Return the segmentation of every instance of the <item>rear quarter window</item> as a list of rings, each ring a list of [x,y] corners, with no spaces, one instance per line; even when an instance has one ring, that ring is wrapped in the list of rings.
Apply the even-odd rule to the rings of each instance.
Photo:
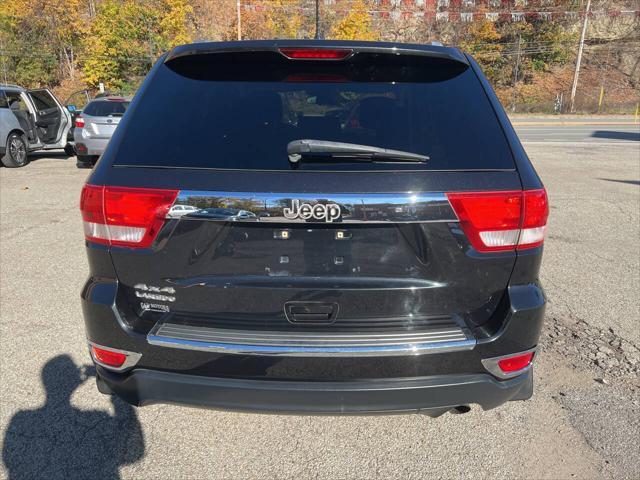
[[[387,63],[378,57],[366,58],[333,64],[328,68],[317,62],[283,61],[276,52],[277,58],[266,56],[245,65],[237,57],[225,62],[220,54],[215,58],[204,55],[184,58],[172,65],[160,65],[126,122],[114,165],[232,169],[291,170],[286,149],[288,142],[301,139],[313,139],[362,144],[428,155],[431,160],[425,164],[389,163],[335,162],[329,163],[301,162],[300,170],[363,170],[376,169],[401,170],[514,169],[514,162],[504,134],[486,94],[472,69],[455,62],[426,58]],[[153,140],[148,139],[148,132],[153,132]]]
[[[94,116],[123,116],[130,102],[126,101],[99,101],[97,102],[90,102],[83,110],[83,114]]]

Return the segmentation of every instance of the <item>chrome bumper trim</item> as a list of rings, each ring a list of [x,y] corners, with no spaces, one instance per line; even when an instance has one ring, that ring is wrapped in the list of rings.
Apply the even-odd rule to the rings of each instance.
[[[317,194],[286,192],[279,193],[261,192],[231,192],[182,190],[167,214],[168,219],[228,222],[252,222],[302,225],[332,223],[338,226],[348,224],[381,224],[457,222],[458,219],[444,192],[424,192],[389,194]],[[307,212],[294,215],[294,209],[305,203]],[[331,207],[331,215],[326,216],[328,207]]]
[[[408,356],[435,353],[470,350],[474,348],[476,341],[469,332],[457,326],[441,327],[416,333],[382,333],[356,334],[335,332],[331,334],[314,332],[281,332],[233,330],[165,323],[157,323],[147,336],[148,344],[173,348],[232,354],[272,356],[317,357]]]

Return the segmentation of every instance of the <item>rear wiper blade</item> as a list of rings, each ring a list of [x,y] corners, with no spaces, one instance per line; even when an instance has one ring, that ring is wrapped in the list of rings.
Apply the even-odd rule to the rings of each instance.
[[[428,156],[410,152],[387,149],[373,146],[339,142],[310,139],[300,139],[288,143],[287,150],[289,161],[293,164],[297,164],[302,158],[319,159],[328,157],[334,160],[343,158],[348,160],[371,161],[417,162],[419,163],[426,162],[431,158]]]

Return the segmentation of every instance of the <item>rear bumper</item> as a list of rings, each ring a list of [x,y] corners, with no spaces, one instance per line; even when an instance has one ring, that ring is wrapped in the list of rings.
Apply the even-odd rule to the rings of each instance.
[[[81,144],[86,147],[86,153],[82,153],[83,155],[98,156],[103,154],[107,146],[110,139],[88,138],[79,138],[76,135],[75,142],[76,145]]]
[[[157,403],[170,403],[226,410],[267,413],[314,414],[352,414],[423,413],[432,416],[438,416],[460,405],[479,404],[485,411],[511,400],[523,400],[531,397],[533,384],[532,370],[514,379],[499,381],[487,374],[450,375],[402,379],[385,379],[342,382],[317,382],[279,381],[215,378],[141,369],[123,374],[113,373],[98,367],[98,382],[102,391],[111,391],[133,405],[141,406]]]
[[[346,356],[317,356],[275,355],[262,352],[227,351],[216,348],[171,348],[150,341],[149,330],[137,330],[130,321],[138,319],[134,312],[118,306],[118,281],[108,279],[112,264],[103,247],[94,246],[89,257],[92,271],[97,275],[88,280],[82,293],[84,317],[88,341],[102,346],[140,354],[140,359],[128,373],[114,373],[98,367],[99,385],[102,391],[111,391],[133,404],[175,403],[245,411],[271,411],[297,413],[363,413],[417,411],[436,415],[459,405],[478,404],[487,410],[509,400],[529,398],[532,385],[530,372],[508,380],[496,378],[483,365],[484,359],[522,352],[536,347],[542,325],[546,300],[539,283],[512,285],[489,323],[472,331],[475,344],[470,348],[450,350],[426,350],[420,354],[384,356],[378,355],[368,356],[359,351]]]

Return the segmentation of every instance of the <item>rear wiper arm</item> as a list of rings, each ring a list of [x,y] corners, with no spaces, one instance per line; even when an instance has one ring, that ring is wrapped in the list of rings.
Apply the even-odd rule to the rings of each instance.
[[[410,152],[387,149],[373,146],[311,139],[300,139],[288,143],[287,150],[289,161],[293,164],[297,164],[303,157],[316,158],[328,157],[332,159],[344,158],[349,160],[372,161],[420,162],[425,162],[429,160],[429,156],[419,154]]]

